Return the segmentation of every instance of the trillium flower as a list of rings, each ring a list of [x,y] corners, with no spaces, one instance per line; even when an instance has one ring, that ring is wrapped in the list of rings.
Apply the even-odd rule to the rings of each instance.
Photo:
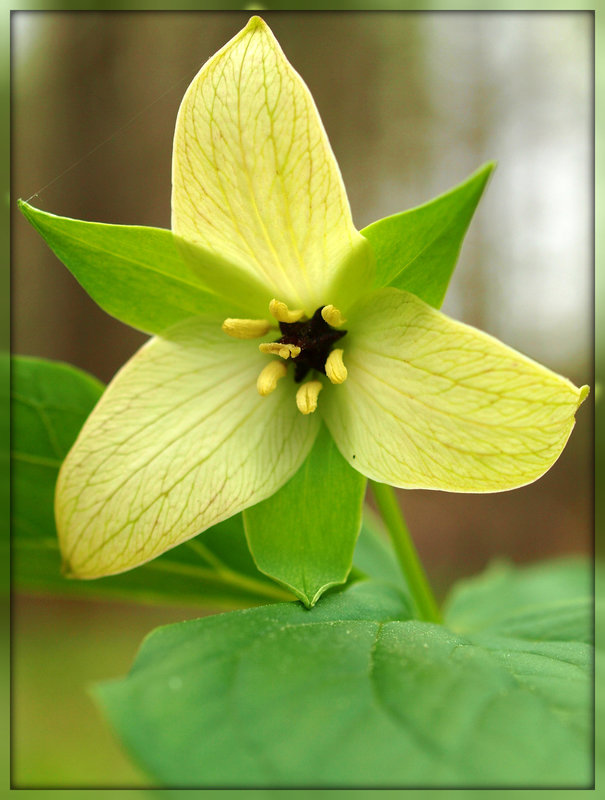
[[[263,21],[256,17],[203,67],[186,92],[177,118],[173,162],[172,228],[182,256],[209,291],[207,305],[146,343],[115,377],[85,425],[62,468],[56,492],[56,516],[62,551],[72,576],[90,578],[121,572],[151,559],[221,521],[272,496],[294,476],[310,453],[321,430],[329,433],[345,461],[363,476],[399,487],[482,493],[514,488],[535,480],[557,460],[573,428],[575,412],[587,392],[478,330],[450,319],[408,291],[380,285],[369,240],[355,229],[341,176],[311,95]]]

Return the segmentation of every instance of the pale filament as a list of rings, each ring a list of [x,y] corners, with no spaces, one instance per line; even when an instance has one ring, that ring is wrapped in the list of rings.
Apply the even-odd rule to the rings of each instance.
[[[283,361],[273,360],[262,369],[257,380],[257,389],[259,394],[264,397],[270,394],[276,389],[278,381],[287,374],[287,366]]]
[[[278,322],[291,323],[298,322],[304,315],[304,311],[299,309],[297,310],[290,310],[286,304],[274,298],[271,301],[269,305],[269,310],[271,314]]]
[[[279,342],[272,342],[268,343],[262,343],[258,346],[261,353],[279,355],[281,358],[286,359],[290,357],[294,358],[300,354],[301,348],[292,344],[283,344]]]
[[[323,387],[321,382],[316,380],[312,380],[301,385],[296,394],[296,400],[297,406],[300,412],[305,415],[313,413],[317,408],[318,396]]]
[[[328,305],[324,306],[321,312],[322,317],[326,323],[332,327],[338,327],[344,324],[346,320],[340,311],[329,303]]]
[[[330,353],[325,363],[325,372],[330,381],[334,384],[342,384],[347,378],[348,372],[343,360],[343,349],[333,349]]]
[[[266,335],[272,326],[267,320],[257,319],[242,319],[226,318],[222,324],[222,330],[228,335],[234,338],[243,339],[250,339],[259,338]]]

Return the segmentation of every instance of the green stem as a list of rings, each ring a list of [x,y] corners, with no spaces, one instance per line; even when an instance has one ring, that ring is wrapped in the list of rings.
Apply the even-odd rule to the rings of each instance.
[[[280,587],[244,575],[227,568],[217,570],[176,562],[156,560],[146,565],[150,568],[199,578],[220,584],[224,584],[244,590],[260,596],[283,602],[294,601],[294,597],[291,593]]]
[[[189,546],[192,550],[209,564],[217,570],[228,569],[225,563],[219,558],[208,548],[206,546],[196,539],[190,539],[185,544]]]
[[[421,618],[427,621],[437,623],[441,623],[441,615],[423,568],[402,515],[394,490],[390,485],[369,481],[378,508],[393,543],[399,563],[408,585],[411,594]]]
[[[254,579],[232,569],[200,541],[194,539],[186,542],[196,553],[213,567],[216,575],[226,582],[247,590],[275,599],[288,602],[296,598],[290,593],[276,584],[272,585],[267,582]]]
[[[269,598],[284,602],[291,602],[296,599],[293,594],[277,585],[273,585],[247,577],[242,574],[227,568],[218,572],[222,579],[229,583],[265,596]]]

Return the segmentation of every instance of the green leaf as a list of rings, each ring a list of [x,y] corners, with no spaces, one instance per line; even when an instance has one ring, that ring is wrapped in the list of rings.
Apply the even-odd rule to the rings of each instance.
[[[12,435],[11,440],[13,567],[13,576],[18,586],[25,574],[32,579],[51,559],[58,579],[60,569],[53,512],[55,482],[62,460],[75,439],[84,421],[102,394],[104,385],[92,377],[66,364],[49,362],[31,358],[17,357],[12,359],[12,385],[11,389]],[[34,551],[37,555],[30,559],[30,551]]]
[[[359,534],[366,480],[362,475],[350,467],[339,452],[327,430],[323,425],[311,451],[295,476],[273,496],[243,512],[246,535],[254,560],[261,571],[288,587],[308,607],[312,607],[329,587],[345,582],[352,565],[355,543]]]
[[[183,258],[176,239],[169,230],[135,226],[113,225],[82,221],[49,214],[20,201],[19,206],[24,215],[92,298],[108,313],[127,324],[149,333],[159,333],[181,320],[209,312],[216,312],[218,316],[227,316],[224,302],[206,289],[187,260]],[[206,253],[206,258],[212,261],[213,257]]]
[[[407,211],[390,216],[373,223],[360,232],[370,241],[376,257],[375,286],[381,287],[388,285],[411,292],[437,308],[441,306],[461,248],[462,242],[480,198],[495,164],[491,162],[483,166],[457,187],[427,203]]]
[[[524,639],[593,642],[593,626],[592,569],[585,559],[568,557],[519,569],[508,563],[496,562],[481,575],[458,583],[447,601],[445,612],[446,623],[454,630],[464,633],[471,633],[485,631]]]
[[[11,471],[10,466],[10,357],[7,352],[0,352],[0,402],[2,412],[0,418],[0,467],[1,471],[0,482],[0,503],[4,509],[10,508]],[[10,544],[9,535],[0,537],[0,558],[4,564],[10,565]],[[10,591],[10,568],[4,572],[4,579],[0,583],[0,595],[4,598],[8,598]]]
[[[460,636],[441,626],[411,620],[409,606],[393,587],[367,582],[328,596],[310,611],[297,604],[279,604],[160,628],[147,638],[127,679],[102,685],[97,692],[110,720],[131,752],[159,784],[182,787],[345,787],[589,786],[592,779],[591,646],[576,642],[531,642],[484,633]]]
[[[12,497],[13,577],[15,588],[81,596],[182,604],[187,603],[236,608],[288,598],[288,594],[258,572],[250,556],[245,540],[240,514],[208,530],[198,537],[135,570],[115,576],[91,581],[67,580],[61,573],[61,562],[53,513],[54,489],[60,465],[75,439],[82,425],[103,391],[103,385],[90,376],[68,365],[18,356],[13,359],[12,412]]]

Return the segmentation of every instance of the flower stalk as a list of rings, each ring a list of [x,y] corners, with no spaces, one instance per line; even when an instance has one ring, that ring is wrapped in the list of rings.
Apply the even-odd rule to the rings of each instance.
[[[439,624],[442,620],[440,611],[407,527],[404,520],[393,488],[389,485],[370,481],[370,485],[380,514],[391,538],[402,571],[407,582],[410,593],[422,620]]]

